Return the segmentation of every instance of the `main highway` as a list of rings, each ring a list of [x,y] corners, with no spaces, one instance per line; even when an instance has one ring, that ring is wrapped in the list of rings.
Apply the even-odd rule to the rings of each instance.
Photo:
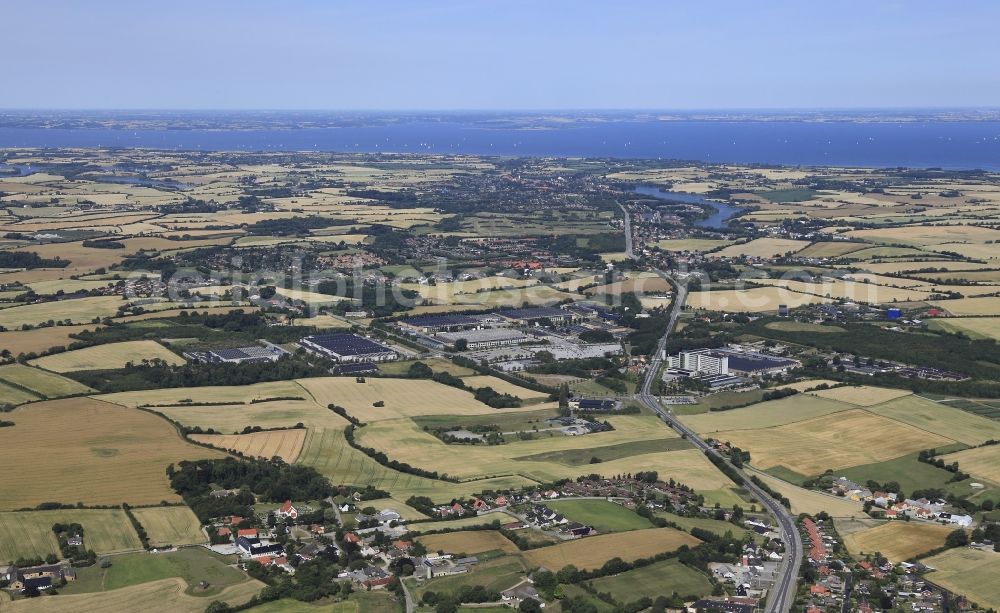
[[[778,571],[778,576],[769,592],[764,609],[765,613],[785,613],[791,610],[794,600],[803,549],[801,535],[795,523],[795,519],[783,505],[754,483],[744,473],[745,483],[741,484],[761,503],[776,520],[786,550]],[[694,432],[674,417],[669,411],[665,409],[651,392],[652,385],[661,365],[664,349],[687,298],[687,287],[662,270],[655,270],[677,289],[666,328],[656,347],[642,381],[635,394],[635,399],[659,416],[669,426],[704,453],[717,453]],[[634,259],[630,214],[625,206],[620,205],[624,214],[627,258]]]

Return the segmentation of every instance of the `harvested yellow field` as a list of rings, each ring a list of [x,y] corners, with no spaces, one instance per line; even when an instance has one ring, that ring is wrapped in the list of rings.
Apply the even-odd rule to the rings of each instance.
[[[496,377],[487,375],[464,376],[463,381],[467,386],[472,388],[489,387],[502,394],[508,394],[526,400],[544,399],[549,397],[549,394],[522,387]]]
[[[308,428],[318,427],[343,428],[348,424],[346,420],[328,409],[309,400],[278,400],[248,404],[193,406],[156,407],[153,410],[187,426],[199,426],[204,429],[211,428],[219,432],[238,434],[247,426],[259,426],[263,428],[290,428],[301,422]]]
[[[946,311],[952,315],[957,316],[994,315],[1000,312],[1000,297],[972,297],[949,300],[930,301],[929,304]],[[0,318],[8,311],[0,311]]]
[[[742,408],[684,416],[680,417],[681,421],[697,433],[708,434],[723,431],[769,428],[815,418],[851,409],[850,404],[829,399],[797,395],[759,403]]]
[[[922,289],[913,289],[898,287],[890,287],[873,283],[838,280],[830,278],[826,278],[819,282],[806,282],[784,279],[754,279],[754,282],[764,285],[779,286],[793,292],[873,304],[878,304],[897,301],[913,301],[927,299],[932,293],[930,288]],[[904,286],[907,282],[900,280]]]
[[[778,386],[776,389],[795,389],[801,392],[814,387],[825,384],[828,385],[834,385],[838,383],[837,381],[826,379],[808,379]]]
[[[762,472],[754,471],[755,475],[763,481],[772,489],[789,499],[792,513],[797,514],[805,513],[814,515],[824,510],[833,517],[859,517],[864,516],[861,502],[854,502],[849,499],[802,488]]]
[[[920,554],[942,547],[948,534],[953,531],[954,527],[918,522],[890,521],[879,526],[847,535],[844,539],[844,544],[851,553],[857,556],[879,552],[893,562],[899,562],[908,560]]]
[[[303,428],[276,430],[246,434],[228,435],[217,435],[197,434],[189,436],[193,440],[219,448],[238,452],[246,456],[269,459],[276,456],[281,458],[288,463],[294,463],[300,453],[307,431]]]
[[[920,247],[950,243],[983,243],[1000,240],[1000,231],[973,225],[922,225],[858,230],[847,232],[848,236],[868,241],[915,246]]]
[[[909,395],[885,403],[867,408],[872,413],[902,422],[932,433],[972,446],[978,445],[990,439],[1000,440],[1000,422],[996,421],[914,395]]]
[[[483,526],[485,530],[494,521],[500,521],[501,524],[518,521],[517,517],[504,511],[490,513],[485,515],[469,516],[452,520],[418,523],[407,526],[408,529],[417,534],[445,529],[468,528],[474,526]]]
[[[10,613],[77,613],[81,611],[101,611],[105,613],[128,613],[136,611],[168,611],[172,613],[202,613],[207,606],[206,598],[187,594],[188,585],[183,579],[174,577],[109,591],[51,597],[22,599],[8,604]],[[225,601],[232,605],[245,603],[264,587],[263,583],[249,578],[246,582],[231,586],[212,596],[211,600]]]
[[[717,438],[730,441],[741,448],[751,452],[751,464],[763,469],[782,466],[805,476],[819,475],[828,469],[838,469],[890,460],[926,448],[949,444],[954,441],[937,434],[859,409],[852,409],[847,411],[772,428],[752,430],[736,430],[718,433]]]
[[[78,324],[91,323],[96,316],[101,318],[114,316],[117,312],[118,308],[127,304],[118,296],[100,296],[57,301],[14,307],[0,310],[0,325],[8,329],[21,328],[24,324],[35,325],[51,321],[68,321]]]
[[[50,554],[60,555],[59,546],[52,529],[54,523],[78,523],[83,526],[86,548],[101,554],[140,550],[142,545],[124,510],[117,509],[63,509],[47,511],[32,511],[0,512],[0,565],[22,557],[29,558],[39,557],[44,558]]]
[[[24,353],[38,353],[54,347],[67,346],[76,340],[69,336],[86,330],[93,330],[101,327],[91,324],[84,325],[43,327],[24,331],[12,331],[0,332],[0,350],[7,349],[15,356]]]
[[[945,260],[941,261],[931,260],[915,260],[917,261],[866,263],[860,266],[864,269],[878,274],[902,273],[931,268],[936,269],[944,269],[948,271],[969,271],[995,267],[993,264]]]
[[[711,239],[664,239],[652,244],[653,246],[666,251],[678,252],[685,251],[695,252],[708,251],[720,247],[730,245],[731,241]]]
[[[187,388],[168,388],[107,394],[100,397],[102,400],[131,407],[146,406],[173,405],[183,404],[184,400],[196,403],[218,403],[222,402],[245,403],[273,398],[306,397],[305,390],[294,381],[279,381],[240,386],[210,386]]]
[[[123,368],[129,363],[138,364],[148,361],[160,360],[174,366],[185,364],[185,360],[155,341],[149,340],[139,340],[93,346],[47,356],[30,361],[29,363],[44,369],[60,373],[88,370]]]
[[[481,531],[464,531],[423,536],[418,539],[429,551],[473,555],[498,550],[507,553],[514,553],[518,551],[517,546],[497,531],[491,530],[483,530]]]
[[[868,247],[869,245],[865,243],[844,241],[816,242],[796,253],[796,256],[807,258],[837,258]]]
[[[989,445],[965,450],[943,456],[943,458],[947,463],[956,462],[960,463],[961,470],[979,478],[986,479],[1000,484],[1000,445]]]
[[[492,413],[498,411],[478,401],[468,392],[428,380],[414,380],[367,378],[365,383],[357,383],[353,377],[324,377],[298,380],[322,407],[332,403],[345,407],[350,414],[364,422],[372,422],[385,419],[437,414],[474,415]],[[380,401],[386,404],[382,407],[373,407],[374,403]]]
[[[9,413],[16,426],[0,429],[0,463],[6,466],[19,466],[18,470],[0,472],[0,509],[32,507],[46,501],[93,504],[158,504],[161,500],[180,501],[170,487],[165,473],[166,465],[188,459],[223,457],[219,453],[183,442],[172,425],[156,415],[87,398],[69,398],[32,404]]]
[[[795,292],[783,287],[771,286],[773,287],[756,287],[740,290],[716,290],[693,292],[689,293],[686,305],[692,308],[728,312],[765,312],[776,311],[778,305],[783,304],[793,308],[809,304],[830,303],[831,299],[815,295]]]
[[[611,558],[618,557],[626,561],[630,561],[676,550],[683,545],[693,547],[701,542],[687,533],[670,528],[654,528],[610,534],[600,535],[564,542],[556,545],[526,551],[522,555],[530,566],[543,566],[549,569],[560,569],[567,565],[572,565],[585,570],[598,568]]]
[[[746,256],[746,257],[767,259],[786,254],[800,251],[810,245],[809,241],[775,238],[760,238],[741,244],[734,244],[715,252],[710,256],[719,257],[735,257]]]
[[[830,389],[812,391],[808,393],[818,397],[827,398],[859,406],[870,406],[884,403],[901,397],[910,395],[911,391],[868,386],[843,386]]]
[[[955,548],[921,561],[934,570],[927,575],[927,579],[959,594],[963,594],[982,608],[1000,609],[1000,583],[995,578],[1000,575],[1000,556],[994,552],[965,548]]]
[[[146,531],[151,545],[155,547],[170,545],[174,546],[200,544],[209,542],[203,532],[199,521],[188,506],[158,506],[153,507],[132,508],[132,513]]]

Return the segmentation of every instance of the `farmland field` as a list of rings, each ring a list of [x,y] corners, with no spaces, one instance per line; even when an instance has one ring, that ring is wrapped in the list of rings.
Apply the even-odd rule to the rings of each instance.
[[[0,367],[0,380],[22,386],[31,390],[45,398],[56,398],[64,396],[86,393],[92,390],[86,386],[71,379],[39,369],[20,364],[12,364]]]
[[[303,428],[278,430],[232,435],[215,435],[197,434],[189,436],[192,440],[211,445],[215,447],[232,451],[237,451],[247,456],[264,458],[269,459],[275,456],[281,457],[286,463],[294,463],[300,453],[307,431]]]
[[[407,526],[410,531],[419,534],[423,532],[432,532],[437,530],[448,529],[467,528],[477,526],[488,526],[497,520],[502,524],[517,521],[517,517],[506,512],[502,511],[482,515],[472,516],[451,520],[428,522],[415,523]]]
[[[570,520],[594,527],[598,532],[605,533],[644,529],[653,527],[649,520],[638,515],[634,512],[616,503],[604,500],[559,500],[546,503],[548,507],[565,516]]]
[[[465,586],[481,585],[491,590],[501,591],[509,588],[523,580],[526,570],[525,565],[518,556],[506,556],[479,563],[468,573],[433,578],[417,586],[414,595],[419,600],[427,590],[441,593],[451,593]]]
[[[206,536],[202,533],[200,523],[192,511],[186,506],[158,506],[135,508],[131,509],[133,514],[146,531],[150,542],[152,546],[174,545],[174,546],[207,543]]]
[[[83,526],[85,547],[100,554],[134,550],[140,550],[142,545],[125,512],[120,509],[71,509],[65,510],[0,512],[0,565],[21,557],[44,557],[50,554],[59,554],[58,543],[52,530],[53,523],[78,523]]]
[[[551,569],[560,569],[566,565],[571,564],[582,569],[591,569],[599,567],[612,557],[619,557],[627,561],[675,550],[684,544],[693,547],[701,541],[686,533],[670,528],[653,528],[620,533],[601,535],[568,541],[559,544],[527,551],[521,554],[531,566],[544,566]]]
[[[761,258],[770,258],[776,255],[782,255],[789,252],[797,252],[810,245],[809,241],[775,238],[759,238],[743,244],[733,244],[711,254],[712,257],[732,257],[743,256]]]
[[[930,320],[928,327],[954,333],[961,332],[972,338],[991,338],[1000,341],[1000,317],[970,317],[966,318],[941,318]]]
[[[1000,297],[977,297],[930,301],[931,305],[944,310],[956,316],[973,316],[994,315],[1000,312]],[[8,311],[0,311],[0,319],[2,319],[2,315]]]
[[[4,382],[0,378],[0,402],[12,405],[17,405],[41,399],[40,395],[15,387]]]
[[[921,554],[943,546],[947,535],[955,529],[953,527],[917,522],[890,521],[879,526],[847,535],[844,539],[844,544],[851,553],[857,556],[879,552],[894,562],[901,562]]]
[[[922,429],[969,445],[977,445],[989,439],[1000,439],[1000,423],[971,413],[914,395],[910,395],[878,405],[867,407],[869,411]]]
[[[22,353],[41,352],[57,346],[66,346],[75,341],[68,335],[86,330],[92,330],[101,327],[91,324],[72,326],[54,326],[21,331],[22,330],[0,332],[0,350],[7,349],[15,356]]]
[[[842,469],[838,472],[838,476],[843,476],[858,483],[863,483],[872,480],[882,483],[897,481],[904,492],[928,488],[941,488],[946,492],[961,495],[971,493],[970,480],[949,483],[954,474],[930,464],[918,461],[918,453],[911,453],[895,459]],[[962,463],[962,471],[972,472]],[[965,445],[956,444],[961,447]]]
[[[682,564],[676,560],[666,560],[613,576],[600,578],[594,581],[592,585],[598,592],[611,594],[617,601],[627,603],[646,597],[654,599],[661,595],[668,595],[675,592],[683,598],[705,596],[711,593],[712,585],[707,575],[697,570]]]
[[[146,360],[159,359],[170,365],[181,365],[186,362],[181,357],[152,340],[140,340],[94,346],[42,357],[31,361],[30,364],[59,373],[87,370],[124,368],[128,363],[139,364]]]
[[[231,604],[245,603],[265,586],[256,580],[249,580],[229,587],[213,595],[211,599],[187,594],[188,583],[179,578],[169,578],[110,591],[81,594],[63,594],[57,597],[24,599],[11,604],[9,610],[14,613],[76,613],[80,611],[101,611],[105,613],[127,613],[135,611],[169,611],[173,613],[202,613],[211,600],[223,600]]]
[[[492,376],[476,375],[472,376],[463,377],[463,381],[466,386],[474,389],[482,387],[490,387],[497,392],[502,394],[506,393],[524,400],[537,400],[549,398],[549,393],[532,390]]]
[[[681,417],[681,421],[698,433],[710,433],[731,430],[758,429],[774,427],[811,419],[851,409],[851,405],[834,400],[799,394],[784,398],[763,402],[745,407],[723,411],[718,411]]]
[[[381,420],[412,416],[448,413],[458,415],[493,413],[497,410],[479,402],[469,392],[428,380],[413,380],[368,378],[365,383],[357,383],[353,377],[326,377],[299,380],[299,382],[315,399],[322,406],[332,403],[345,407],[352,416],[369,423]],[[372,407],[376,401],[384,401],[385,407]]]
[[[962,471],[977,477],[985,478],[996,483],[1000,483],[1000,445],[990,445],[947,454],[941,458],[948,463],[958,461]]]
[[[426,546],[428,551],[443,551],[447,553],[461,553],[472,555],[483,553],[489,551],[499,550],[508,553],[518,552],[517,546],[497,531],[489,530],[468,530],[449,533],[421,536],[418,540]]]
[[[9,330],[19,328],[25,324],[35,325],[44,323],[50,320],[59,321],[69,320],[76,324],[90,324],[95,317],[110,317],[116,315],[118,308],[127,304],[118,296],[100,296],[95,297],[64,300],[14,307],[0,310],[0,324]]]
[[[796,486],[780,479],[764,473],[757,472],[756,475],[770,487],[789,499],[792,513],[795,514],[806,513],[814,515],[823,511],[827,512],[833,517],[851,517],[863,515],[862,505],[847,499]]]
[[[983,607],[1000,608],[1000,583],[995,578],[1000,575],[1000,554],[963,548],[950,550],[921,561],[935,570],[927,575],[927,579],[957,593],[965,594],[972,601]]]
[[[790,309],[809,304],[829,303],[831,299],[811,294],[799,293],[779,286],[768,286],[739,290],[718,290],[691,292],[688,297],[688,305],[693,308],[718,311],[733,312],[771,312],[776,310],[779,304],[786,304]]]
[[[865,407],[879,404],[912,394],[907,390],[901,390],[868,386],[841,386],[830,389],[812,391],[807,393],[820,397]]]
[[[719,433],[716,438],[729,441],[751,453],[751,463],[758,468],[782,466],[805,476],[818,475],[828,469],[839,469],[887,460],[930,447],[951,444],[951,440],[921,429],[858,409],[851,410],[772,428],[752,430],[732,430]]]
[[[705,251],[729,245],[731,241],[711,239],[665,239],[654,243],[654,246],[666,251]]]
[[[179,578],[193,588],[202,580],[210,584],[207,590],[191,593],[205,599],[218,594],[227,588],[247,582],[249,577],[232,564],[235,559],[211,551],[203,547],[185,547],[172,551],[153,553],[143,552],[113,557],[111,567],[91,566],[78,571],[78,579],[63,590],[64,594],[79,594],[117,590],[164,579]]]
[[[165,472],[166,465],[185,459],[221,457],[221,453],[208,450],[182,441],[173,427],[159,416],[86,398],[72,398],[32,404],[8,414],[17,426],[0,429],[0,461],[6,466],[19,465],[19,471],[0,471],[0,508],[7,509],[31,506],[57,498],[59,502],[97,504],[157,504],[162,500],[179,501],[179,497],[170,489]],[[53,428],[52,423],[72,423],[73,427]],[[24,462],[23,457],[33,457],[32,462]]]

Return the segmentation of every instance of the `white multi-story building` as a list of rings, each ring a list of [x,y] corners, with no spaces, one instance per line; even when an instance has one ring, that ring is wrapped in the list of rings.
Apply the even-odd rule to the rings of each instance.
[[[729,374],[728,356],[718,354],[709,349],[701,349],[689,351],[683,351],[674,356],[666,356],[667,367],[675,369],[680,369],[703,374],[718,375],[725,375]]]

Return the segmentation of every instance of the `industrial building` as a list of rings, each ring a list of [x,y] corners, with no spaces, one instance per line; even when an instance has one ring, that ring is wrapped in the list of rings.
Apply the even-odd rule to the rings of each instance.
[[[504,328],[488,328],[484,329],[472,329],[453,332],[445,332],[435,335],[436,339],[450,345],[454,346],[457,341],[464,339],[467,344],[467,349],[474,350],[514,345],[530,340],[527,336],[516,330]]]
[[[225,349],[219,349],[202,352],[188,352],[183,355],[189,360],[207,363],[229,363],[236,364],[266,362],[273,362],[290,353],[275,345],[269,344],[265,347],[253,346]]]
[[[339,362],[377,362],[393,360],[398,358],[398,354],[390,348],[366,338],[351,333],[337,333],[339,334],[316,335],[304,338],[299,341],[299,345],[311,353]]]

